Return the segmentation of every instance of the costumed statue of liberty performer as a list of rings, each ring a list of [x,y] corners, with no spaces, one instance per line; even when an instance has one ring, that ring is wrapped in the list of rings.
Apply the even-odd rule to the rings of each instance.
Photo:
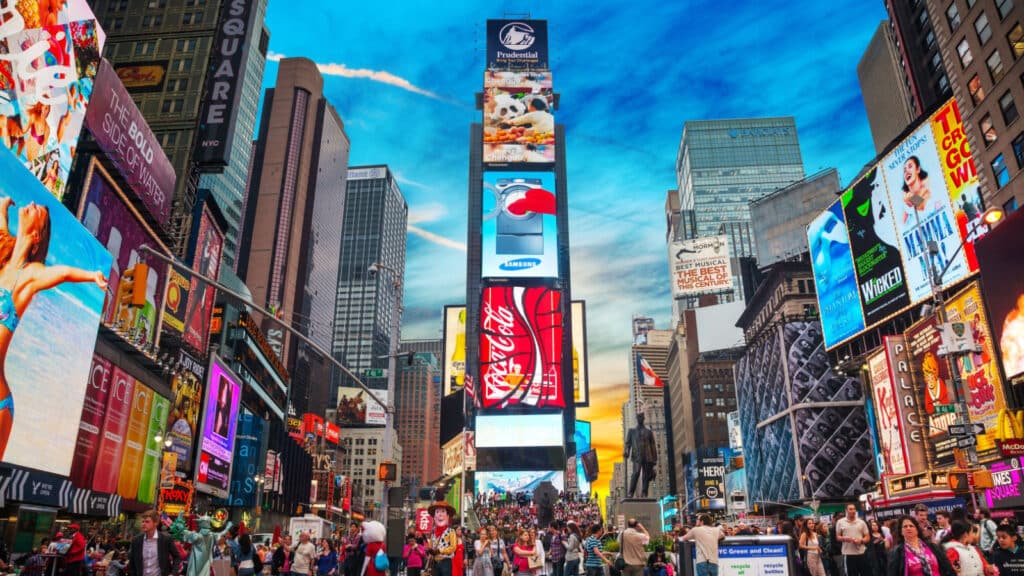
[[[177,518],[170,528],[169,532],[173,538],[191,544],[186,576],[211,576],[213,549],[217,541],[231,529],[233,523],[229,521],[221,532],[217,533],[211,531],[212,520],[207,514],[196,519],[198,531],[187,530],[183,515],[179,513]]]

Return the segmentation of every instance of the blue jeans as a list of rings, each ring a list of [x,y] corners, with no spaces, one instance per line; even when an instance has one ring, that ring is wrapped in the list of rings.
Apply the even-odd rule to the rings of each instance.
[[[575,560],[567,561],[565,567],[565,576],[579,576],[579,572],[580,560]]]
[[[714,563],[708,562],[703,562],[696,564],[696,576],[718,576],[718,565]]]

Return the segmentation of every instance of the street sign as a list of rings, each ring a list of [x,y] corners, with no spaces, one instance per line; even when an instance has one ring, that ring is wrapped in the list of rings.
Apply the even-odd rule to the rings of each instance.
[[[949,435],[956,436],[965,437],[983,434],[985,433],[984,425],[977,423],[972,423],[970,424],[955,424],[949,425],[948,429]]]
[[[372,368],[364,371],[364,377],[369,378],[387,378],[387,369],[377,368]]]
[[[976,445],[977,439],[973,436],[964,436],[957,439],[957,447],[964,448],[969,448]]]

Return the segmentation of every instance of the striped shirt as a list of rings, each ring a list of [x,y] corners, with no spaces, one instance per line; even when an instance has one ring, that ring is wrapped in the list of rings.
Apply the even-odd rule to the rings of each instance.
[[[599,551],[603,552],[603,547],[601,541],[597,538],[593,536],[589,536],[584,543],[584,547],[586,554],[585,567],[603,567],[603,561],[597,552]]]

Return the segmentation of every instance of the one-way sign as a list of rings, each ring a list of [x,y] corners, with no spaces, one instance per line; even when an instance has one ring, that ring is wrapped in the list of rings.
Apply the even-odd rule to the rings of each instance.
[[[970,424],[953,424],[948,426],[948,433],[953,436],[964,437],[968,437],[983,434],[985,433],[984,425],[977,423],[972,423]]]

